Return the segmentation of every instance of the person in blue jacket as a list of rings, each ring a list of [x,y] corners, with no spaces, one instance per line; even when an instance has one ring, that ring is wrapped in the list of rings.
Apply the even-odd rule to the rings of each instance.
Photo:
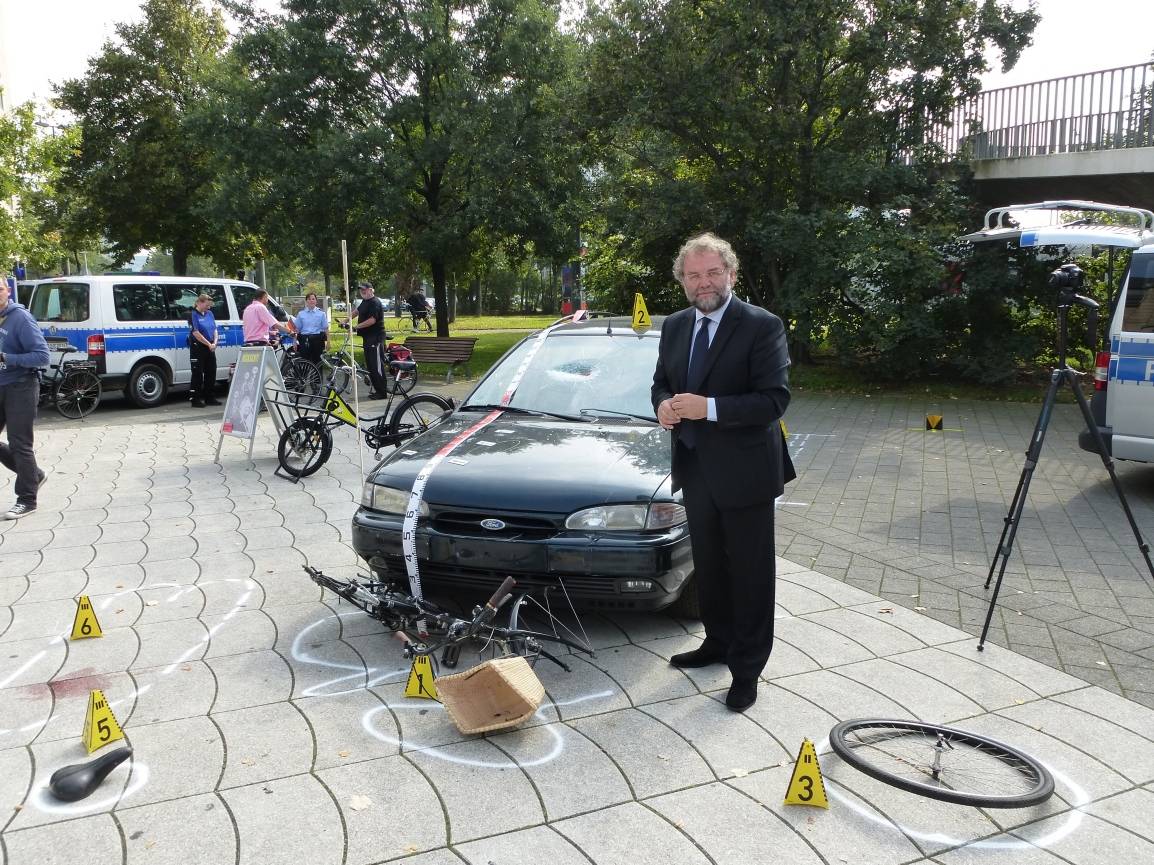
[[[6,281],[0,281],[0,433],[7,429],[8,442],[0,442],[0,463],[16,474],[15,489],[17,501],[2,517],[13,521],[37,510],[37,491],[46,481],[46,473],[39,468],[35,459],[33,428],[39,402],[39,378],[37,370],[49,364],[49,351],[41,329],[25,307],[10,301],[10,290]]]

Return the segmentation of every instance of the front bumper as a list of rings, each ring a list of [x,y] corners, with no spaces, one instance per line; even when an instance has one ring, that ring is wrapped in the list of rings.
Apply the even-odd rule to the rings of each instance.
[[[547,538],[495,538],[439,532],[423,523],[417,527],[416,546],[422,586],[466,590],[480,597],[492,592],[506,576],[514,576],[520,588],[537,591],[563,587],[577,605],[588,608],[642,611],[660,610],[677,600],[694,570],[688,529],[683,525],[665,532],[603,535],[571,531],[558,532]],[[402,517],[362,508],[352,518],[353,547],[376,573],[403,581],[408,579],[402,552]],[[627,580],[649,580],[654,586],[648,591],[624,591]]]

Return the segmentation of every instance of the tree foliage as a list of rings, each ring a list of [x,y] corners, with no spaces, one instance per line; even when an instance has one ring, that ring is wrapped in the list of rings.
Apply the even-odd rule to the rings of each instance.
[[[245,111],[247,153],[259,152],[242,182],[266,217],[265,232],[270,238],[304,235],[311,256],[329,261],[340,237],[350,238],[354,260],[367,260],[380,245],[393,250],[401,265],[407,249],[427,263],[435,290],[438,333],[447,334],[447,271],[466,264],[482,230],[515,242],[552,250],[575,241],[577,220],[571,214],[573,191],[580,185],[579,165],[558,129],[573,56],[572,45],[558,32],[556,7],[546,0],[291,0],[279,16],[249,16],[249,32],[238,46],[237,59],[251,85],[238,88],[231,100]]]
[[[76,220],[106,238],[111,255],[119,262],[128,261],[139,249],[155,245],[171,251],[175,271],[184,274],[190,254],[202,254],[219,260],[235,258],[235,240],[206,214],[203,204],[215,180],[211,138],[197,132],[189,123],[204,96],[206,80],[225,47],[227,34],[220,13],[207,11],[199,0],[145,0],[143,22],[116,26],[118,41],[106,43],[100,54],[90,60],[86,76],[66,82],[58,88],[58,105],[76,116],[80,131],[79,149],[65,168],[65,184],[82,192]]]
[[[925,141],[927,128],[946,121],[957,100],[977,91],[988,45],[996,46],[1009,66],[1028,41],[1037,16],[988,0],[800,0],[790,3],[750,3],[733,0],[615,0],[592,10],[585,21],[592,73],[585,106],[595,135],[608,153],[599,177],[600,204],[610,232],[630,239],[625,258],[651,264],[650,275],[631,277],[658,295],[668,284],[668,263],[687,235],[710,228],[734,242],[742,259],[741,293],[789,318],[800,348],[825,340],[830,322],[846,310],[841,291],[854,268],[893,237],[891,214],[908,210],[920,231],[897,238],[910,258],[904,265],[896,256],[874,268],[896,296],[917,295],[929,284],[927,258],[934,231],[954,202],[935,204],[932,197],[945,189]],[[877,228],[884,232],[863,250],[861,232]],[[931,218],[920,218],[918,209],[933,210]]]

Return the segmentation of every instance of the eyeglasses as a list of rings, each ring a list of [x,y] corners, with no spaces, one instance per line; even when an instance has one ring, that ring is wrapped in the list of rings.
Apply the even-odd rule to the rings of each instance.
[[[686,280],[697,281],[703,277],[707,277],[711,280],[717,280],[726,274],[726,268],[712,268],[703,274],[698,272],[689,272],[685,274]]]

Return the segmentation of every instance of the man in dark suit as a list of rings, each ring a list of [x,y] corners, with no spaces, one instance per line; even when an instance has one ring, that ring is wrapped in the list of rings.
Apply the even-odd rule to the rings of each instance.
[[[673,271],[692,306],[665,318],[651,394],[659,423],[673,434],[673,491],[682,490],[693,547],[694,566],[705,638],[700,648],[671,657],[673,667],[692,668],[726,662],[733,678],[725,703],[734,711],[743,711],[756,701],[757,682],[772,649],[775,586],[774,501],[794,474],[779,422],[789,402],[788,376],[789,359],[783,322],[766,310],[743,302],[731,293],[740,266],[730,243],[708,233],[690,239],[679,252]]]

